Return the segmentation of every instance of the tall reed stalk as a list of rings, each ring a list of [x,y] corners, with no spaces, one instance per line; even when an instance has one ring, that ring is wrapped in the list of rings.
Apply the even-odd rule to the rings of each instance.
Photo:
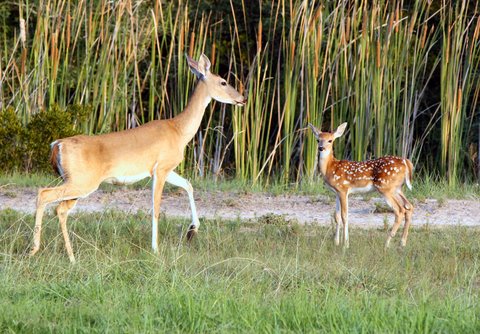
[[[479,39],[480,21],[478,4],[476,2],[472,17],[468,11],[468,2],[446,3],[445,1],[441,12],[443,41],[442,47],[441,80],[441,173],[447,178],[449,185],[455,185],[458,181],[464,161],[464,154],[467,150],[467,140],[470,129],[474,111],[478,108],[478,99],[473,99],[474,95],[478,97],[479,89],[478,81],[480,65],[480,43]]]
[[[336,145],[338,158],[363,159],[388,154],[409,156],[421,170],[440,172],[453,184],[473,173],[461,168],[467,149],[477,139],[472,132],[472,123],[478,122],[479,72],[480,50],[479,42],[480,24],[478,5],[464,1],[435,3],[421,0],[373,1],[359,0],[335,2],[297,0],[259,1],[257,7],[250,6],[243,0],[232,0],[215,8],[203,3],[122,0],[116,1],[19,0],[14,6],[20,20],[11,32],[6,21],[0,22],[2,29],[0,53],[0,108],[14,107],[23,124],[27,124],[32,114],[56,104],[62,107],[72,104],[88,105],[93,111],[88,121],[77,126],[88,135],[131,128],[155,119],[173,117],[184,109],[194,85],[194,76],[190,74],[185,62],[185,54],[196,57],[205,52],[212,61],[212,70],[223,75],[248,97],[243,109],[211,102],[197,135],[185,152],[186,158],[178,170],[195,177],[233,175],[245,182],[267,182],[279,178],[285,183],[314,180],[317,173],[317,145],[306,124],[310,122],[328,131],[343,122],[349,122],[349,134]],[[437,142],[441,147],[435,156]]]

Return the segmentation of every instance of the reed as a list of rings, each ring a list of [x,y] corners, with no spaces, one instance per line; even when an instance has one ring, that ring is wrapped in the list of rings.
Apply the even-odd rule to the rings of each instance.
[[[473,125],[479,122],[478,112],[480,51],[479,43],[480,25],[478,4],[444,1],[440,4],[421,0],[324,2],[318,1],[258,1],[258,8],[249,8],[243,0],[232,0],[227,4],[215,8],[203,3],[120,0],[113,1],[20,0],[11,11],[18,12],[19,21],[13,26],[3,18],[0,53],[0,108],[13,107],[25,126],[33,114],[56,104],[62,107],[72,104],[88,105],[93,111],[88,121],[76,125],[85,133],[92,134],[127,129],[154,119],[173,117],[185,107],[195,81],[185,65],[184,53],[197,57],[203,52],[210,56],[215,71],[222,73],[249,98],[244,109],[212,103],[194,140],[187,148],[185,161],[180,165],[180,172],[195,177],[213,175],[217,178],[234,175],[241,181],[266,184],[280,178],[284,184],[316,180],[317,143],[306,129],[308,121],[329,130],[344,121],[350,123],[347,139],[337,144],[337,156],[358,160],[388,154],[404,155],[411,158],[420,169],[443,175],[452,184],[473,177],[475,164],[460,169],[464,162],[475,157]]]
[[[478,79],[480,64],[480,44],[479,40],[480,20],[478,3],[474,4],[473,17],[468,10],[468,3],[464,2],[455,3],[445,3],[441,11],[443,42],[442,46],[441,77],[442,82],[441,105],[441,172],[447,178],[449,185],[455,185],[461,176],[462,166],[465,160],[463,154],[467,151],[468,140],[475,111],[478,107],[478,98],[479,90]]]

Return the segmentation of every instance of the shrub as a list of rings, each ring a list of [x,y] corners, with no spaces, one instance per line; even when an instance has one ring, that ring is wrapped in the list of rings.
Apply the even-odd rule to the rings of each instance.
[[[50,144],[58,139],[75,135],[81,133],[75,127],[86,120],[92,109],[88,106],[74,105],[69,106],[65,109],[61,109],[58,105],[54,105],[47,110],[39,112],[33,115],[26,127],[22,127],[21,123],[12,107],[0,112],[0,165],[3,172],[10,172],[16,170],[22,169],[27,172],[35,171],[46,172],[51,171],[51,167],[49,162],[50,148]]]
[[[20,121],[17,117],[13,108],[8,108],[2,111],[0,109],[0,169],[2,172],[9,171],[14,171],[20,169],[22,166],[22,157],[24,150],[23,138],[25,134],[25,130],[23,129]]]

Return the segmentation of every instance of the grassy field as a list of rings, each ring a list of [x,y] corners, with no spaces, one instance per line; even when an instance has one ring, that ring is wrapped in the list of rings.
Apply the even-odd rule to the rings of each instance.
[[[18,124],[4,118],[4,132],[0,131],[1,170],[41,171],[32,165],[32,157],[40,159],[33,143],[47,145],[56,138],[34,140],[33,128],[52,137],[56,125],[33,122],[34,117],[58,108],[62,113],[70,107],[79,112],[71,120],[75,130],[89,135],[122,130],[156,119],[170,118],[182,112],[196,83],[185,62],[185,53],[197,59],[204,52],[212,61],[212,72],[221,74],[248,98],[245,107],[225,107],[212,101],[192,143],[185,149],[185,159],[176,169],[191,180],[196,191],[251,192],[318,194],[332,196],[317,176],[317,144],[307,126],[309,122],[327,129],[348,121],[348,134],[336,144],[336,157],[358,160],[392,154],[408,157],[415,163],[414,190],[406,194],[416,203],[429,199],[471,199],[479,206],[478,161],[480,37],[480,3],[463,1],[309,1],[260,1],[252,7],[246,1],[212,2],[103,0],[73,2],[64,0],[24,0],[0,3],[0,114],[8,109]],[[95,214],[77,213],[68,221],[78,264],[70,265],[56,217],[46,216],[41,251],[33,258],[26,257],[32,241],[33,216],[10,210],[0,211],[0,333],[88,332],[111,333],[268,332],[480,333],[480,228],[438,228],[413,226],[406,250],[398,246],[399,236],[390,250],[383,250],[387,226],[376,229],[351,229],[351,247],[347,252],[332,245],[332,227],[301,225],[274,215],[249,221],[203,220],[198,238],[188,245],[182,237],[190,221],[162,217],[159,255],[150,253],[151,226],[149,213],[130,214],[107,211]],[[0,190],[15,198],[15,187],[38,187],[59,183],[58,178],[39,174],[0,174]],[[131,186],[149,188],[147,180]]]
[[[333,246],[331,227],[301,226],[274,216],[247,222],[211,220],[204,221],[198,238],[188,246],[180,236],[188,221],[162,218],[160,225],[160,255],[150,253],[150,218],[148,214],[127,215],[123,213],[77,214],[70,218],[70,228],[77,264],[70,265],[56,218],[46,217],[41,251],[33,258],[25,257],[32,237],[33,217],[12,211],[2,211],[0,215],[0,332],[7,332],[204,332],[389,332],[402,333],[453,332],[472,333],[480,331],[480,230],[467,228],[413,229],[406,250],[396,246],[384,253],[383,246],[386,232],[382,229],[351,229],[351,248],[346,252]]]

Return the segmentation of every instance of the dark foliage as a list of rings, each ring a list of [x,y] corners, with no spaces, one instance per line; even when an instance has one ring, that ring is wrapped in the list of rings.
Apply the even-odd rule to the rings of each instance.
[[[18,170],[29,172],[32,171],[38,171],[47,172],[52,170],[49,161],[50,147],[50,143],[58,139],[75,135],[79,133],[74,124],[84,122],[90,111],[90,108],[76,105],[70,106],[64,110],[55,105],[47,110],[36,113],[28,123],[26,127],[22,127],[21,123],[14,112],[13,107],[0,112],[0,167],[2,172]]]

